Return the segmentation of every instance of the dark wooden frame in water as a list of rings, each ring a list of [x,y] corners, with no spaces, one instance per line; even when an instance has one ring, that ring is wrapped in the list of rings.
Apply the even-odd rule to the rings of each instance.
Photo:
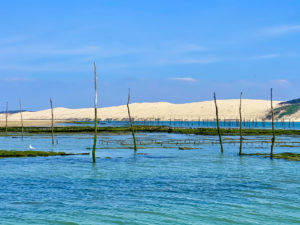
[[[93,163],[96,163],[96,158],[95,154],[97,141],[97,126],[98,122],[97,113],[97,77],[96,64],[94,61],[94,88],[95,92],[94,103],[95,118],[94,125],[94,140],[93,144],[92,157]]]
[[[217,104],[216,95],[214,91],[214,99],[216,111],[217,126],[217,130],[219,138],[220,145],[221,149],[221,153],[223,153],[222,136],[221,138],[219,123],[218,107]]]
[[[130,101],[130,87],[128,90],[128,97],[127,106],[129,119],[131,128],[132,135],[134,144],[134,151],[136,154],[137,150],[136,141],[134,129],[132,119],[131,117],[129,105]]]
[[[141,132],[145,133],[146,132],[154,133],[152,132],[167,133],[187,134],[204,135],[218,135],[217,128],[187,128],[173,127],[173,128],[162,126],[135,125],[134,128],[135,133]],[[56,127],[55,130],[56,133],[94,133],[94,126],[90,126],[72,126]],[[243,136],[272,136],[272,129],[257,129],[247,128],[249,129],[243,127]],[[98,127],[98,132],[105,133],[111,133],[109,132],[118,133],[127,133],[132,131],[130,127],[115,127],[107,126],[105,127]],[[42,133],[51,133],[51,127],[24,127],[24,132],[35,134]],[[240,136],[239,129],[229,128],[220,128],[221,135],[232,136]],[[296,135],[300,137],[300,130],[279,129],[274,131],[276,135]],[[17,127],[10,127],[10,132],[20,132],[21,130],[19,126]],[[0,131],[5,132],[5,127],[0,127]]]
[[[272,134],[273,134],[272,138],[271,142],[272,140],[270,155],[271,160],[273,157],[273,151],[275,143],[275,132],[274,121],[274,117],[273,102],[273,88],[271,88],[271,107],[272,123]]]

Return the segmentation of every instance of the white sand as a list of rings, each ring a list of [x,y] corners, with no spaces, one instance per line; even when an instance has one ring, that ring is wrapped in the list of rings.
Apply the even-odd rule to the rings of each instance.
[[[136,120],[158,119],[163,120],[192,120],[215,119],[215,107],[213,101],[205,101],[200,102],[181,104],[173,104],[165,102],[147,103],[136,103],[130,104],[130,109],[132,117]],[[252,119],[262,120],[270,110],[270,101],[266,100],[257,100],[243,99],[242,104],[242,110],[243,118],[248,120]],[[54,108],[54,114],[55,120],[94,120],[94,108],[88,108],[72,109],[64,108]],[[230,100],[218,100],[219,115],[220,119],[230,119],[234,120],[239,118],[239,99],[234,99]],[[125,104],[121,106],[100,108],[98,110],[98,117],[102,120],[110,119],[117,120],[128,119],[127,108]],[[29,121],[33,121],[32,123],[29,122],[25,125],[34,125],[34,121],[39,122],[42,120],[51,120],[51,113],[50,109],[33,112],[23,112],[23,119]],[[8,121],[20,121],[20,113],[18,113],[9,115]],[[5,121],[5,114],[0,114],[0,125],[3,125],[3,121]],[[278,106],[279,101],[274,101],[274,107]],[[293,118],[300,121],[300,113],[298,118]]]
[[[44,127],[51,126],[51,120],[26,120],[24,121],[23,122],[23,126],[26,127],[33,126],[40,127]],[[18,121],[8,121],[7,125],[9,126],[7,127],[21,127],[21,122],[20,120]],[[0,127],[5,127],[6,125],[6,121],[1,120],[0,123]]]

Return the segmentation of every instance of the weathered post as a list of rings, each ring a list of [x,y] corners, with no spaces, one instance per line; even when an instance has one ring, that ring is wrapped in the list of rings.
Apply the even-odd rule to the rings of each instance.
[[[127,104],[128,114],[130,122],[133,139],[134,145],[134,151],[136,154],[137,149],[135,136],[133,124],[130,112],[129,104],[130,102],[130,89],[129,87],[128,94],[128,99]]]
[[[19,101],[20,109],[21,123],[21,129],[22,135],[22,139],[23,141],[23,137],[24,133],[23,135],[24,131],[23,117],[22,114],[22,107],[21,98]]]
[[[240,104],[239,108],[240,122],[240,142],[239,155],[242,155],[242,146],[243,142],[242,129],[242,91],[240,94]]]
[[[7,135],[8,129],[8,102],[6,102],[6,128],[5,131]]]
[[[53,103],[51,98],[50,97],[51,112],[51,127],[52,141],[52,145],[54,145],[54,118],[53,107]]]
[[[94,140],[92,153],[93,163],[96,163],[96,159],[95,155],[97,139],[97,124],[98,120],[97,115],[97,75],[96,68],[96,64],[94,61],[94,85],[95,93],[94,102],[95,118],[94,129],[95,127],[94,132]]]
[[[272,142],[270,156],[271,160],[273,157],[273,152],[275,141],[275,134],[274,121],[274,117],[273,102],[273,90],[271,87],[271,107],[272,123],[272,134],[273,132]]]
[[[221,138],[219,123],[218,107],[217,106],[216,95],[214,91],[214,99],[216,111],[217,126],[217,130],[219,138],[220,145],[221,149],[221,153],[223,153],[222,136]]]

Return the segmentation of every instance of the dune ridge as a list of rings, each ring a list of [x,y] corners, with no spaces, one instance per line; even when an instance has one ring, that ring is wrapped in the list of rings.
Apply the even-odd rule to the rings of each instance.
[[[180,104],[176,104],[165,102],[141,103],[132,103],[130,106],[132,117],[136,120],[153,120],[157,119],[164,120],[188,120],[186,121],[208,120],[215,119],[215,106],[213,101],[203,101],[201,102],[196,102]],[[266,100],[243,99],[242,104],[242,110],[243,118],[247,120],[263,120],[270,111],[270,101]],[[94,108],[86,108],[72,109],[59,107],[54,109],[54,120],[76,120],[78,121],[83,120],[94,120]],[[220,119],[234,120],[239,118],[239,99],[230,99],[228,100],[218,100],[219,115]],[[102,120],[126,120],[128,117],[126,105],[119,106],[98,108],[98,118]],[[44,123],[40,121],[51,120],[51,113],[50,109],[43,110],[34,112],[23,112],[23,117],[24,121],[39,121],[39,123]],[[20,113],[16,113],[8,115],[8,121],[20,121]],[[0,119],[2,126],[5,119],[5,114],[0,114]],[[279,105],[280,101],[273,101],[274,107]],[[295,119],[300,121],[300,116]]]

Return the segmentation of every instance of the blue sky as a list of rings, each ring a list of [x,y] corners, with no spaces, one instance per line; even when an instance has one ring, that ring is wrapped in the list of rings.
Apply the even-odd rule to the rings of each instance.
[[[269,89],[273,86],[275,99],[286,100],[299,97],[298,92],[300,84],[300,1],[294,0],[235,1],[231,0],[223,1],[213,0],[209,1],[193,0],[186,1],[168,0],[140,0],[56,1],[0,1],[0,102],[4,108],[7,100],[11,109],[17,109],[19,98],[23,101],[24,108],[34,110],[49,108],[49,98],[53,97],[54,105],[72,108],[93,107],[93,61],[96,61],[99,78],[99,103],[101,107],[125,104],[127,99],[127,89],[131,88],[133,102],[144,102],[165,101],[177,103],[211,100],[213,91],[217,92],[217,97],[222,99],[237,98],[242,90],[245,98],[269,99]]]

